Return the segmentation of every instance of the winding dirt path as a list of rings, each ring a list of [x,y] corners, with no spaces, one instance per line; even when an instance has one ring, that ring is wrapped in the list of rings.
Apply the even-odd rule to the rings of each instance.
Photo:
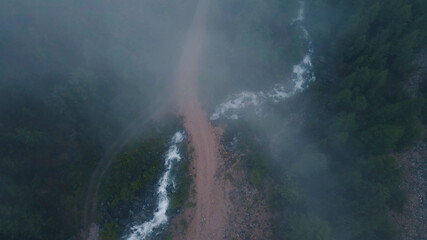
[[[97,199],[98,193],[102,180],[118,153],[122,150],[124,146],[141,132],[143,127],[148,121],[144,116],[142,116],[133,122],[126,128],[123,131],[113,144],[108,148],[106,152],[98,163],[97,166],[91,176],[86,193],[86,198],[84,204],[83,212],[81,222],[82,230],[81,235],[81,239],[86,240],[96,240],[98,236],[98,227],[95,222],[97,205]]]
[[[174,92],[172,98],[177,105],[179,115],[183,116],[185,128],[189,136],[191,145],[194,149],[194,160],[193,164],[196,175],[194,181],[196,193],[194,197],[196,204],[195,211],[190,212],[191,218],[185,236],[178,236],[188,240],[217,239],[223,239],[227,221],[228,198],[220,180],[216,175],[220,168],[219,139],[218,129],[213,128],[208,119],[207,115],[202,109],[198,99],[198,89],[197,85],[199,73],[199,63],[201,59],[206,38],[206,31],[205,27],[207,11],[209,4],[209,0],[199,0],[194,18],[188,33],[188,38],[183,48],[181,57],[175,75],[173,85]],[[82,240],[96,240],[98,228],[95,223],[95,218],[98,190],[103,178],[114,158],[127,142],[135,136],[136,129],[140,129],[143,121],[139,119],[125,130],[108,150],[99,163],[91,177],[87,192],[83,213],[82,222],[83,229]]]
[[[227,198],[218,178],[215,177],[220,166],[219,149],[219,139],[216,131],[209,122],[207,114],[202,109],[198,100],[197,88],[199,63],[201,59],[206,39],[206,29],[205,29],[207,9],[209,4],[209,0],[199,0],[193,22],[190,28],[187,41],[184,46],[175,77],[177,99],[179,114],[183,116],[184,120],[184,126],[189,136],[191,145],[194,149],[194,160],[193,164],[196,175],[194,181],[196,193],[195,200],[196,204],[195,211],[192,215],[184,239],[192,240],[211,239],[223,239],[227,215]]]

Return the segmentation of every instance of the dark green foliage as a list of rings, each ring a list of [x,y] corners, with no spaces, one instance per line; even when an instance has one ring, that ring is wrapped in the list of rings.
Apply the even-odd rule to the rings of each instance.
[[[108,223],[107,225],[106,223],[100,234],[99,239],[100,240],[115,240],[120,239],[120,229],[118,225],[114,223]]]
[[[332,201],[338,211],[332,211],[319,215],[331,223],[332,232],[335,237],[341,239],[392,239],[395,232],[388,219],[388,212],[391,208],[398,209],[402,204],[403,198],[398,189],[400,174],[396,167],[395,160],[387,155],[408,146],[422,137],[423,131],[418,119],[425,114],[423,108],[425,100],[410,96],[404,89],[405,83],[409,80],[414,68],[412,64],[419,50],[427,46],[427,13],[423,11],[427,6],[425,1],[396,0],[390,1],[339,1],[320,0],[309,2],[309,27],[315,42],[317,54],[322,56],[326,61],[316,63],[316,69],[323,69],[318,72],[318,80],[309,91],[313,108],[309,110],[318,118],[310,118],[306,125],[306,133],[314,137],[314,142],[324,154],[330,156],[331,173],[335,181],[331,189],[321,186],[320,191],[332,190],[336,194]],[[334,82],[330,85],[331,75]]]
[[[36,1],[0,1],[0,168],[0,239],[34,240],[67,239],[80,234],[81,215],[86,188],[91,174],[97,163],[108,147],[129,123],[146,112],[148,99],[154,95],[155,84],[143,84],[157,79],[140,66],[135,69],[120,69],[116,64],[117,55],[121,53],[126,62],[136,54],[121,46],[122,52],[107,53],[118,44],[110,42],[110,32],[103,27],[104,21],[115,21],[106,13],[110,7],[107,3],[86,2]],[[122,32],[122,38],[130,37]],[[99,11],[94,11],[90,9],[104,9]],[[138,42],[138,46],[145,45]],[[149,57],[144,51],[144,56]]]
[[[0,208],[5,209],[0,217],[0,239],[49,239],[66,238],[77,233],[79,228],[81,209],[87,182],[92,169],[102,153],[105,144],[111,140],[110,136],[118,131],[117,126],[108,115],[105,109],[104,96],[97,94],[93,89],[98,82],[89,82],[96,77],[88,75],[88,70],[79,70],[63,80],[45,86],[43,93],[36,89],[32,93],[31,86],[22,86],[23,81],[31,79],[26,77],[14,81],[7,77],[0,81],[0,127],[1,131],[0,142],[0,165],[1,185],[3,190],[0,203]],[[105,120],[101,122],[91,120],[87,111],[91,111],[92,117]]]
[[[413,63],[421,50],[427,47],[427,2],[422,0],[370,0],[358,1],[336,0],[306,0],[306,24],[315,46],[314,62],[317,79],[303,95],[289,100],[289,105],[283,106],[289,113],[273,118],[286,119],[287,124],[271,124],[271,115],[259,122],[255,120],[230,125],[225,137],[229,140],[236,135],[248,166],[250,182],[260,189],[268,189],[272,211],[276,217],[273,230],[275,239],[395,239],[396,231],[389,218],[389,211],[401,209],[405,196],[399,191],[400,175],[395,159],[390,154],[404,149],[422,137],[427,119],[427,83],[425,75],[417,93],[413,94],[405,90],[408,82],[416,69]],[[250,36],[265,38],[273,42],[277,39],[266,32],[245,31]],[[286,118],[300,114],[304,116],[305,122]],[[265,29],[269,28],[269,21],[264,19]],[[266,80],[260,77],[259,82],[265,84]],[[286,48],[292,46],[285,40]],[[265,149],[273,149],[273,154]]]
[[[135,203],[142,203],[148,206],[154,206],[151,198],[160,177],[164,170],[165,155],[169,146],[169,140],[174,133],[180,126],[179,120],[172,116],[169,116],[157,122],[148,124],[144,129],[143,133],[140,137],[129,144],[118,155],[113,162],[101,185],[98,198],[99,220],[101,224],[101,239],[118,239],[122,236],[126,223],[131,220],[130,211],[141,211],[135,208]],[[184,155],[181,163],[172,170],[177,172],[177,188],[171,197],[171,204],[170,208],[172,212],[179,210],[187,199],[191,180],[187,173],[189,162]],[[150,203],[144,202],[144,199],[149,199]]]
[[[174,213],[181,209],[182,209],[186,206],[183,205],[187,202],[189,195],[190,187],[192,183],[192,179],[189,174],[189,171],[190,161],[188,158],[189,154],[184,153],[184,149],[181,151],[184,156],[183,161],[179,163],[176,176],[177,176],[177,187],[175,191],[172,195],[171,198],[170,206],[170,210]]]
[[[130,219],[129,212],[136,201],[146,194],[148,190],[153,190],[159,175],[163,169],[164,163],[163,158],[168,146],[167,142],[169,137],[165,132],[170,134],[170,128],[160,129],[154,126],[150,126],[144,135],[130,144],[117,156],[105,177],[100,187],[98,199],[99,217],[99,221],[102,225],[100,239],[119,239],[123,234],[124,226],[115,220]]]
[[[106,212],[112,212],[120,205],[130,205],[136,198],[140,196],[150,187],[155,184],[156,178],[159,175],[163,165],[162,157],[167,148],[167,138],[153,137],[149,138],[145,138],[137,141],[120,153],[114,161],[110,169],[101,186],[99,193],[99,202],[103,205],[107,206]]]
[[[289,220],[289,227],[286,232],[283,236],[283,239],[294,240],[328,240],[332,239],[331,236],[331,230],[327,222],[321,220],[316,217],[309,217],[302,215],[297,215],[295,216],[291,216]]]

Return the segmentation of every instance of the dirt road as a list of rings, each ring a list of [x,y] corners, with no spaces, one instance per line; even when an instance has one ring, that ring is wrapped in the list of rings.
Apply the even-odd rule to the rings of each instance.
[[[195,184],[196,194],[195,198],[196,208],[191,217],[184,239],[192,240],[207,239],[223,239],[227,216],[227,199],[216,175],[220,167],[219,160],[219,136],[211,125],[206,114],[202,109],[198,100],[197,88],[199,63],[201,59],[206,39],[205,23],[209,0],[199,0],[194,18],[188,33],[188,38],[183,48],[181,57],[175,75],[173,85],[175,90],[172,97],[176,102],[179,114],[184,117],[184,126],[189,136],[191,144],[194,149]],[[105,155],[98,165],[91,178],[85,203],[82,224],[84,228],[81,239],[88,240],[96,240],[98,227],[94,224],[98,189],[102,179],[114,158],[123,147],[135,134],[135,129],[141,128],[141,121],[136,121],[116,141]]]
[[[176,90],[179,113],[184,117],[184,125],[190,138],[190,143],[194,149],[194,166],[196,175],[194,181],[196,193],[195,200],[196,204],[195,211],[188,226],[186,233],[185,239],[223,239],[227,215],[227,199],[218,179],[214,178],[219,168],[219,139],[210,123],[206,114],[202,109],[198,100],[197,88],[199,63],[202,57],[203,49],[206,42],[206,31],[205,27],[207,10],[209,4],[209,0],[200,0],[197,7],[194,19],[188,34],[188,38],[182,53],[175,77]]]

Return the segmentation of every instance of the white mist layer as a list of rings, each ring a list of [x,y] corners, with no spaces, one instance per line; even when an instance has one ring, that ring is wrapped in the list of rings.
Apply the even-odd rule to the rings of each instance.
[[[171,177],[171,172],[173,165],[181,160],[181,156],[179,152],[178,144],[182,142],[184,138],[183,132],[176,132],[171,140],[171,145],[168,150],[165,157],[165,171],[158,183],[157,193],[158,195],[157,207],[155,211],[152,219],[142,224],[131,227],[130,232],[132,232],[122,239],[131,240],[141,240],[145,239],[153,233],[153,230],[168,222],[168,218],[166,212],[169,206],[170,201],[168,195],[167,188],[172,184],[174,188],[176,186]]]
[[[224,117],[228,119],[234,120],[238,119],[237,111],[249,107],[255,107],[256,114],[260,112],[259,106],[266,102],[279,103],[292,96],[304,90],[308,87],[309,83],[315,80],[315,76],[312,67],[312,61],[313,47],[307,30],[302,23],[304,20],[304,2],[300,2],[300,9],[297,17],[292,20],[291,25],[297,25],[303,33],[303,39],[308,43],[307,52],[302,61],[295,65],[293,67],[292,75],[290,79],[290,86],[284,82],[275,85],[269,90],[256,92],[244,91],[234,95],[227,101],[221,104],[216,108],[214,113],[211,115],[210,120],[214,121]]]

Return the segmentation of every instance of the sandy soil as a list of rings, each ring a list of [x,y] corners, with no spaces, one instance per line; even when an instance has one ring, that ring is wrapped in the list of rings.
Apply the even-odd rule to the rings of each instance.
[[[226,222],[227,210],[227,202],[224,189],[216,175],[220,165],[220,161],[218,149],[219,141],[216,131],[211,125],[206,114],[202,109],[198,100],[197,89],[198,74],[199,63],[201,59],[206,38],[205,26],[207,10],[209,4],[209,0],[200,0],[197,7],[195,16],[189,31],[187,41],[183,49],[182,55],[177,69],[175,81],[176,96],[178,105],[179,113],[184,119],[184,126],[189,136],[191,146],[194,150],[193,157],[193,165],[195,174],[194,181],[194,185],[196,193],[194,199],[196,205],[192,213],[185,236],[174,235],[175,238],[192,239],[222,239]]]
[[[172,223],[173,239],[178,240],[184,239],[188,240],[221,239],[268,239],[271,235],[269,224],[269,216],[265,201],[262,200],[262,196],[248,183],[246,169],[240,162],[232,159],[231,155],[227,154],[220,142],[223,132],[221,127],[213,127],[201,107],[197,95],[198,90],[197,86],[199,63],[202,57],[203,49],[206,42],[205,22],[209,0],[200,0],[196,12],[192,25],[188,34],[187,42],[183,49],[182,56],[176,73],[175,86],[179,112],[184,117],[184,126],[189,136],[189,148],[195,150],[192,154],[192,160],[190,173],[194,180],[192,188],[194,190],[190,197],[189,203],[196,206],[185,208],[183,212],[174,219]]]

